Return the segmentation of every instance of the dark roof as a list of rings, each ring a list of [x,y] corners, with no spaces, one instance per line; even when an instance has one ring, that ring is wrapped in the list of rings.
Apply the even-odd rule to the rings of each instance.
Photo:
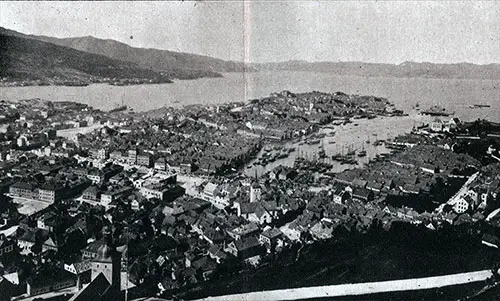
[[[27,281],[31,286],[38,287],[46,286],[70,279],[76,279],[75,275],[63,269],[52,270],[46,269],[48,270],[43,270]]]
[[[259,241],[254,237],[252,235],[251,237],[245,238],[235,241],[235,245],[238,251],[241,252],[255,247],[260,245]]]
[[[283,234],[280,230],[276,228],[272,228],[272,229],[267,230],[261,233],[261,235],[262,235],[269,238],[275,238],[281,236]]]
[[[215,261],[210,258],[206,256],[192,262],[192,268],[193,266],[196,270],[200,270],[204,272],[206,271],[210,271],[215,269],[217,265]]]
[[[12,183],[11,187],[20,189],[33,190],[33,185],[23,182],[18,182],[13,184]]]
[[[369,198],[372,193],[372,191],[368,189],[364,188],[357,187],[353,187],[353,197],[358,198],[364,199],[365,200]]]
[[[69,301],[79,301],[96,300],[100,300],[105,291],[107,290],[110,285],[109,281],[106,278],[101,272],[90,284],[83,289],[78,292],[69,299]]]

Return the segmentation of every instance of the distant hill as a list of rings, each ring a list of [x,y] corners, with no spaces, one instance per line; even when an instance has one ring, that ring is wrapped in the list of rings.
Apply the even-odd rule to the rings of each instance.
[[[370,76],[373,77],[379,76],[386,77],[408,77],[431,78],[495,79],[496,80],[500,79],[500,64],[478,65],[468,63],[448,64],[419,63],[413,62],[406,62],[398,65],[392,64],[381,64],[357,62],[317,62],[295,61],[287,61],[275,63],[252,64],[251,67],[261,71],[265,70],[280,71],[298,71],[325,72],[343,75]]]
[[[3,82],[17,81],[32,84],[35,80],[40,84],[65,84],[69,85],[78,84],[87,84],[93,82],[125,83],[139,80],[138,83],[159,82],[170,82],[168,78],[153,70],[143,68],[134,63],[115,60],[105,56],[88,53],[50,43],[8,35],[0,34],[0,76]]]
[[[14,31],[3,28],[0,28],[0,33],[27,38],[34,39],[91,53],[102,55],[115,59],[135,63],[144,68],[151,69],[166,75],[171,78],[186,79],[192,79],[202,77],[219,77],[221,72],[240,72],[244,71],[245,67],[243,63],[222,60],[200,55],[163,50],[132,47],[128,45],[114,40],[100,39],[90,36],[71,38],[58,38],[43,36],[27,35]]]

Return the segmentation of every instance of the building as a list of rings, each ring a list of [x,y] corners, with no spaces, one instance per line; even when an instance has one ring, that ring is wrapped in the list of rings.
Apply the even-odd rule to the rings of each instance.
[[[336,182],[333,188],[333,199],[334,203],[341,204],[341,205],[346,203],[346,201],[350,200],[352,197],[352,188],[346,185]]]
[[[57,200],[61,199],[64,187],[62,185],[58,184],[53,184],[55,185],[45,185],[38,189],[38,199],[42,201],[47,202],[52,204],[53,203]]]
[[[17,197],[32,199],[36,199],[38,196],[38,191],[34,188],[36,187],[28,183],[20,182],[18,182],[13,184],[9,187],[9,192],[12,196]]]
[[[138,153],[137,149],[131,149],[129,150],[128,151],[127,162],[130,164],[136,164],[137,162],[137,157]]]
[[[14,239],[7,238],[4,234],[0,234],[0,257],[3,255],[13,252],[16,245],[16,243]]]
[[[109,157],[109,153],[108,153],[107,149],[103,148],[100,148],[97,152],[97,159],[104,160],[105,160]]]
[[[147,167],[150,167],[152,162],[152,159],[150,154],[142,154],[136,156],[136,164],[139,165]]]
[[[262,190],[260,186],[257,182],[255,182],[251,185],[250,194],[250,202],[257,202],[261,200],[262,192]]]
[[[430,126],[431,130],[435,132],[439,132],[443,131],[444,127],[444,125],[443,121],[439,119],[435,119],[431,124]]]
[[[109,190],[101,193],[101,203],[104,207],[108,205],[112,202],[122,197],[126,197],[132,193],[132,188],[130,187],[124,186],[126,187],[122,187],[115,189]]]
[[[82,198],[85,200],[96,201],[99,199],[98,189],[97,187],[92,185],[85,189],[82,194]]]
[[[259,237],[259,242],[265,246],[268,252],[274,252],[274,251],[278,245],[278,242],[282,239],[283,233],[279,229],[275,228],[271,228],[262,232]]]
[[[166,184],[153,184],[145,185],[140,188],[140,192],[144,197],[148,198],[155,198],[159,199],[163,201],[172,201],[176,198],[183,195],[186,190],[180,186],[176,185],[164,185]]]
[[[27,282],[27,296],[34,296],[46,293],[60,290],[74,286],[76,286],[76,276],[63,269],[59,269],[55,271],[43,270],[41,271],[33,277],[29,278]]]
[[[236,257],[242,260],[247,259],[254,256],[261,255],[263,250],[263,248],[256,237],[251,236],[249,237],[243,238],[239,240],[234,241],[228,244],[225,250],[226,251]]]
[[[154,164],[154,169],[164,171],[167,169],[167,163],[165,159],[166,158],[160,157],[162,158],[157,159]]]

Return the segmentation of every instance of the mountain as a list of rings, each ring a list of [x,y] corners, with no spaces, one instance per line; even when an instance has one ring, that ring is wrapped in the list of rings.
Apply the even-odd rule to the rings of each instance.
[[[186,79],[191,79],[203,77],[220,77],[222,72],[241,72],[245,70],[245,65],[241,63],[223,60],[200,55],[163,50],[132,47],[128,45],[114,40],[100,39],[90,36],[71,38],[58,38],[43,36],[27,35],[14,31],[3,28],[0,28],[0,33],[38,40],[90,53],[103,55],[113,59],[135,63],[144,68],[151,69],[166,75],[171,78]]]
[[[121,61],[109,58],[105,56],[88,53],[65,47],[32,39],[28,39],[0,33],[0,76],[3,82],[9,82],[16,81],[28,84],[45,84],[82,85],[94,82],[106,82],[122,84],[136,83],[169,82],[168,78],[153,70],[141,67],[134,63]]]
[[[430,78],[451,78],[474,79],[487,79],[500,80],[500,64],[478,65],[468,63],[448,64],[405,62],[399,65],[391,64],[383,64],[356,62],[318,62],[296,61],[285,61],[287,62],[272,63],[252,64],[251,67],[257,70],[264,71],[297,71],[320,72],[326,72],[341,75],[367,76],[374,77],[407,77]]]

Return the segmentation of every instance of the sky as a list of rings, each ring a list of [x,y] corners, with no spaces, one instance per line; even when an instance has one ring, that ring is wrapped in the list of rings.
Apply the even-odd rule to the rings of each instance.
[[[500,63],[500,1],[314,1],[247,1],[222,2],[215,1],[153,2],[0,2],[0,26],[29,34],[63,37],[90,36],[121,41],[135,47],[153,48],[201,54],[228,60],[251,62],[273,62],[291,60],[324,61],[358,61],[378,63],[401,63],[405,61],[444,63],[468,62],[477,64]]]

